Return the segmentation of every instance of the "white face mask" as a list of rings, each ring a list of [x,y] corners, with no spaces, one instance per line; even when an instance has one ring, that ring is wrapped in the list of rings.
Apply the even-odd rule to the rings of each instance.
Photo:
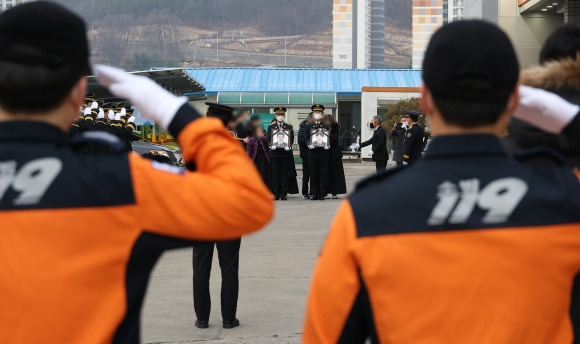
[[[277,121],[279,122],[283,122],[285,119],[285,117],[283,116],[277,116]]]
[[[316,114],[314,114],[314,119],[317,121],[321,119],[322,117],[322,115],[318,113]]]

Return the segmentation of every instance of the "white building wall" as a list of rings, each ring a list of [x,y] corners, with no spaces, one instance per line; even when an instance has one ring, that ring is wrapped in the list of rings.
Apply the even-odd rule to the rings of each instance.
[[[357,26],[358,24],[357,33],[357,62],[356,69],[367,69],[370,65],[370,38],[371,20],[370,11],[371,9],[370,4],[370,0],[357,0]]]
[[[2,12],[15,6],[24,3],[33,1],[35,0],[0,0],[0,12]]]
[[[465,19],[482,19],[483,17],[483,1],[481,0],[463,0],[464,4],[464,9],[463,14]]]
[[[464,17],[464,1],[466,0],[448,0],[448,22],[450,23],[454,21],[462,20]]]
[[[362,92],[361,101],[361,135],[360,142],[366,141],[372,138],[374,131],[369,126],[371,119],[378,114],[377,113],[379,99],[387,99],[394,104],[401,100],[420,97],[420,93],[408,92]],[[368,153],[372,147],[368,146],[361,149],[361,156],[363,159],[368,158]]]

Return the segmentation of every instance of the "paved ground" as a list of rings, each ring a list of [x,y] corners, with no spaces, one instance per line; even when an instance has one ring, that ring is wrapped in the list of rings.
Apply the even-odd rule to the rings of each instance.
[[[216,253],[214,257],[214,268],[211,281],[212,302],[213,306],[209,329],[201,330],[194,327],[195,316],[193,311],[191,249],[168,252],[161,259],[153,273],[144,307],[142,337],[143,343],[299,343],[305,309],[307,293],[314,264],[330,223],[341,201],[337,200],[327,200],[322,202],[304,201],[299,195],[292,195],[287,202],[277,202],[276,218],[262,231],[241,241],[240,294],[238,306],[238,317],[241,323],[239,328],[228,330],[222,329],[219,301],[220,276]],[[357,181],[374,172],[374,163],[344,164],[348,190],[352,191]]]

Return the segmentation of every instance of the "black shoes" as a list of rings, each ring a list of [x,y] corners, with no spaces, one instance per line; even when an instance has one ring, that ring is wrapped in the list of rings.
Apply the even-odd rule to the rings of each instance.
[[[310,200],[310,196],[308,195],[303,195],[303,199],[306,200]]]
[[[275,196],[275,200],[277,201],[280,200],[280,196]]]
[[[310,196],[310,200],[315,201],[319,199],[318,197],[313,195],[314,196]]]
[[[282,201],[287,201],[287,199],[288,201],[287,196],[283,195],[285,196],[282,196],[280,197]]]
[[[207,329],[208,327],[208,321],[200,320],[196,320],[195,322],[195,326],[198,328],[203,329]]]
[[[223,328],[226,329],[231,329],[240,326],[240,323],[238,319],[235,319],[231,321],[223,321]]]
[[[235,319],[231,321],[223,321],[223,328],[226,329],[231,329],[240,326],[240,323],[238,319]],[[196,320],[195,325],[198,328],[203,329],[207,329],[209,326],[208,321],[198,320]]]

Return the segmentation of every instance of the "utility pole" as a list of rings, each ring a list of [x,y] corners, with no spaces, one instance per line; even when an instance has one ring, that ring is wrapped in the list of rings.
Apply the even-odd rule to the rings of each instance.
[[[285,50],[284,48],[285,54],[285,64],[283,65],[287,66],[287,40],[285,36],[284,40],[285,44]]]
[[[218,62],[219,60],[219,30],[216,34],[217,49],[216,54]]]

